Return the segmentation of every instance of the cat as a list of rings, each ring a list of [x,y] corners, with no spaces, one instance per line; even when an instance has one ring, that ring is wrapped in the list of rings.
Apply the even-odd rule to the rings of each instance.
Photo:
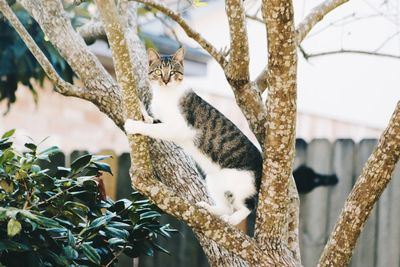
[[[233,123],[220,112],[183,84],[184,72],[183,60],[184,56],[184,48],[179,48],[174,55],[160,56],[154,49],[148,49],[149,69],[149,77],[153,93],[153,97],[150,107],[152,117],[148,115],[142,104],[142,109],[144,121],[127,120],[124,125],[127,134],[141,134],[154,138],[173,142],[181,148],[194,159],[205,175],[207,192],[215,204],[211,205],[205,202],[199,202],[197,205],[220,217],[227,222],[236,226],[254,210],[256,203],[256,198],[260,185],[262,169],[262,156],[258,149]]]

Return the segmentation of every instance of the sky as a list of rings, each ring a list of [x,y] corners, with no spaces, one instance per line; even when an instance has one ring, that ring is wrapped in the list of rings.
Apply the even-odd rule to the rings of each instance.
[[[400,59],[393,59],[353,54],[342,54],[311,58],[307,61],[299,52],[298,63],[298,111],[320,115],[344,121],[358,123],[368,126],[382,128],[386,126],[396,104],[400,99]],[[400,55],[400,1],[375,1],[355,0],[345,4],[326,16],[322,22],[317,25],[302,44],[307,53],[314,53],[344,49],[356,49],[368,51],[373,51],[380,47],[380,52]],[[187,18],[192,26],[219,49],[229,44],[229,33],[222,0],[210,3],[209,7],[193,9]],[[266,64],[267,60],[265,27],[257,22],[249,21],[247,26],[250,46],[250,70],[252,78],[256,77]],[[209,75],[207,80],[199,80],[198,84],[206,90],[217,91],[222,94],[231,94],[229,87],[225,80],[222,70],[217,63],[213,62],[209,67]],[[322,1],[303,1],[295,1],[295,20],[297,24],[315,6]],[[251,15],[259,1],[246,0],[245,5]],[[190,40],[182,31],[178,30],[181,39],[195,47],[196,43]]]

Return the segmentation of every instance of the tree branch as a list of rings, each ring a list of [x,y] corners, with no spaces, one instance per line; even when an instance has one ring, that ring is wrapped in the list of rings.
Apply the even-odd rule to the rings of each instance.
[[[356,50],[348,49],[342,49],[333,51],[329,51],[317,53],[308,54],[303,49],[302,53],[305,58],[308,59],[323,56],[339,54],[356,54],[372,56],[384,57],[389,58],[396,59],[400,59],[400,55],[396,55],[371,51]]]
[[[262,14],[267,26],[268,48],[269,92],[267,106],[266,138],[264,144],[264,152],[263,175],[259,196],[260,200],[257,212],[255,237],[261,247],[271,242],[277,246],[288,243],[287,229],[289,196],[289,180],[291,176],[291,168],[294,157],[296,112],[296,76],[297,60],[292,1],[283,0],[279,1],[263,0],[262,5]]]
[[[133,64],[131,61],[130,52],[128,48],[127,41],[124,35],[125,31],[121,25],[121,19],[113,0],[98,0],[96,1],[98,9],[107,37],[112,53],[114,67],[118,83],[121,87],[122,91],[122,96],[123,114],[124,120],[128,118],[141,121],[142,117],[140,106],[140,101],[137,92],[137,80],[133,71]],[[152,177],[153,172],[151,160],[146,137],[141,135],[128,135],[128,138],[131,149],[131,167],[137,174],[131,178]]]
[[[230,55],[228,64],[225,69],[225,73],[228,81],[235,89],[239,88],[248,83],[249,79],[249,56],[248,39],[247,35],[245,14],[244,9],[242,4],[242,0],[225,0],[225,9],[228,19],[230,34]]]
[[[100,110],[106,114],[121,128],[123,124],[121,102],[120,89],[111,76],[101,64],[96,56],[90,52],[80,35],[76,33],[71,24],[69,16],[64,10],[60,0],[48,0],[44,1],[28,0],[18,0],[18,3],[22,5],[38,23],[46,36],[61,55],[68,63],[87,89],[81,97],[95,104]]]
[[[325,0],[324,2],[317,6],[313,8],[309,14],[305,17],[301,23],[297,26],[296,31],[297,35],[296,37],[296,41],[298,45],[303,41],[305,37],[317,23],[323,19],[327,14],[341,5],[349,1],[350,0]]]
[[[178,23],[189,37],[196,41],[202,48],[206,51],[224,68],[227,62],[223,55],[210,43],[205,39],[197,32],[189,26],[185,20],[176,12],[170,9],[164,5],[150,0],[133,0],[146,5],[156,9],[168,16]]]
[[[199,230],[209,238],[215,241],[229,250],[235,253],[253,265],[266,266],[274,263],[271,259],[260,251],[252,240],[240,231],[218,219],[213,218],[208,212],[203,211],[187,201],[178,197],[176,193],[172,191],[166,186],[154,178],[152,174],[152,167],[147,143],[145,137],[140,135],[129,135],[128,137],[131,149],[131,171],[132,185],[137,189],[147,196],[163,210],[168,213],[186,222],[195,229]],[[113,0],[98,0],[97,5],[111,47],[117,79],[122,88],[123,108],[128,118],[141,119],[139,100],[136,91],[136,80],[132,70],[132,64],[130,59],[128,46],[125,37],[121,21]]]
[[[289,192],[288,217],[288,246],[292,253],[294,259],[300,264],[301,262],[300,246],[299,237],[299,223],[300,203],[299,194],[298,194],[293,175],[290,177]]]
[[[106,39],[106,35],[102,24],[100,21],[92,20],[77,29],[77,31],[87,43],[91,43],[99,39],[104,40]]]
[[[62,79],[55,70],[47,58],[38,46],[14,13],[8,4],[6,0],[0,0],[0,11],[4,16],[10,23],[14,28],[22,39],[30,51],[39,63],[45,72],[48,77],[56,87],[57,91],[62,94],[66,96],[70,96],[81,97],[84,93],[85,89],[71,84]]]
[[[389,182],[400,156],[400,102],[398,102],[388,126],[383,133],[376,148],[370,156],[348,198],[325,248],[319,262],[319,266],[347,266],[350,260],[359,235],[372,209],[374,204],[379,198]]]
[[[38,2],[33,0],[18,0],[40,25],[44,33],[84,83],[88,90],[84,98],[94,104],[114,121],[121,129],[124,122],[122,114],[122,99],[120,89],[98,60],[89,50],[81,38],[73,29],[67,15],[64,11],[60,0],[46,0],[46,6],[42,1]],[[174,185],[175,192],[185,199],[207,200],[207,195],[193,164],[192,160],[174,145],[154,140],[150,140],[153,161],[160,163],[155,165],[155,175],[167,184]],[[136,60],[131,60],[136,64],[135,72],[139,76],[139,92],[146,105],[151,97],[147,85],[147,58],[143,45],[136,47],[138,38],[135,27],[129,27],[130,31],[128,43],[135,53],[130,53],[136,56]],[[200,241],[203,245],[205,251],[209,258],[210,262],[217,262],[226,266],[239,263],[241,258],[235,257],[214,242],[197,232]],[[221,259],[221,255],[227,256]]]
[[[301,23],[297,26],[296,31],[296,45],[300,45],[300,44],[306,36],[316,24],[324,18],[324,16],[339,6],[349,1],[350,0],[327,0],[315,7],[311,11]],[[258,76],[256,79],[256,83],[262,92],[268,87],[268,70],[266,67]]]

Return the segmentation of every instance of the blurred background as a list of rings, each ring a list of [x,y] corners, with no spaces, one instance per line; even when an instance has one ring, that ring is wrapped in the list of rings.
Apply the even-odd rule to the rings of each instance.
[[[400,0],[354,0],[332,11],[310,33],[298,49],[298,83],[297,152],[295,167],[305,164],[324,174],[337,174],[340,183],[332,188],[320,187],[309,194],[302,196],[301,241],[304,248],[302,252],[305,266],[314,266],[346,197],[389,119],[400,96]],[[117,157],[127,150],[128,145],[124,134],[103,114],[92,104],[83,100],[61,96],[53,90],[53,86],[41,73],[32,56],[27,57],[27,51],[5,22],[0,19],[0,87],[1,92],[0,113],[0,132],[16,128],[16,143],[21,146],[31,138],[38,142],[47,137],[46,146],[57,145],[68,155],[75,150],[97,152],[106,150],[115,155],[112,166],[116,168],[115,177],[107,181],[110,195],[114,198],[125,196],[129,182],[126,178],[128,165],[127,154]],[[232,92],[219,65],[193,41],[172,21],[157,11],[140,7],[139,32],[147,46],[157,48],[161,54],[172,54],[181,44],[186,48],[185,69],[185,81],[200,95],[212,104],[234,122],[254,141],[254,137],[249,130],[245,119],[236,105]],[[400,266],[400,231],[395,223],[400,217],[400,209],[397,204],[400,199],[399,188],[400,175],[397,170],[394,184],[384,194],[367,225],[351,266]],[[218,48],[229,48],[229,34],[223,0],[204,1],[201,7],[190,1],[163,0],[163,3],[178,11],[192,27]],[[172,257],[160,255],[142,260],[141,266],[207,266],[198,244],[192,245],[194,238],[190,231],[178,222],[173,222],[182,233],[177,242],[171,242]],[[251,78],[255,79],[267,63],[265,27],[261,21],[260,1],[245,0],[250,48],[250,66]],[[32,20],[19,8],[15,7],[20,16],[31,29],[37,41],[65,79],[78,81],[64,61],[59,57]],[[96,11],[92,4],[84,4],[76,9],[66,0],[66,7],[76,27],[86,22]],[[110,51],[104,39],[90,44],[90,49],[96,54],[110,73],[114,73]],[[296,25],[321,1],[294,0]]]

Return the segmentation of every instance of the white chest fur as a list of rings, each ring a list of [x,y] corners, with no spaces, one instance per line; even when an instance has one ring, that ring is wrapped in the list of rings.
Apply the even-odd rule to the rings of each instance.
[[[176,138],[172,141],[183,148],[187,154],[194,158],[194,159],[206,173],[210,173],[221,170],[220,166],[214,163],[208,156],[203,153],[193,144],[197,133],[195,129],[188,125],[179,108],[179,103],[181,98],[187,91],[183,86],[171,87],[173,86],[165,87],[161,87],[153,84],[153,98],[151,108],[154,117],[176,129]]]

